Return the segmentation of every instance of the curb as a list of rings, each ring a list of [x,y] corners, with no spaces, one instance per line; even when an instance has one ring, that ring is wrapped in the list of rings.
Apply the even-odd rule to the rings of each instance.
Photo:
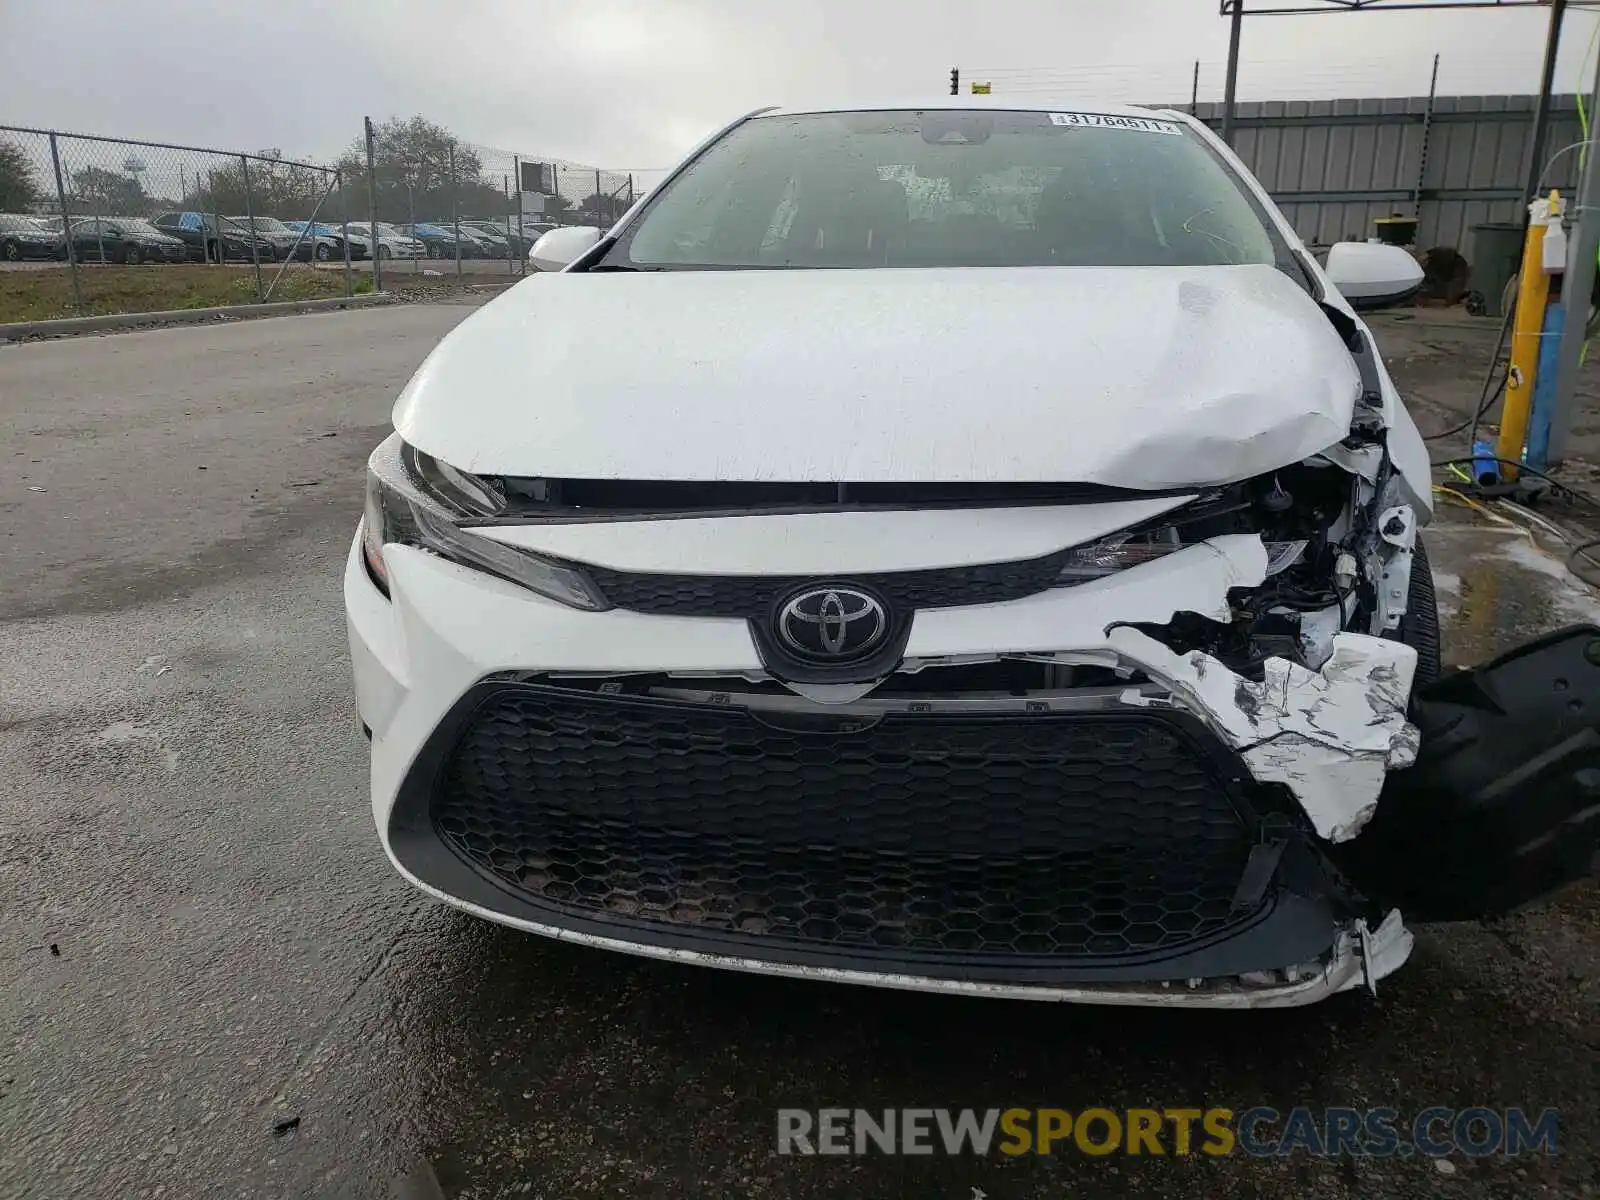
[[[383,292],[346,297],[223,306],[195,309],[172,310],[0,324],[0,343],[22,339],[130,329],[150,325],[198,324],[217,319],[260,317],[395,303],[397,299],[395,293]]]

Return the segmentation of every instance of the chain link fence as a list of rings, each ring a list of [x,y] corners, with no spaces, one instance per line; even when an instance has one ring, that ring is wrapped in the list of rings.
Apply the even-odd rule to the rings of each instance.
[[[358,151],[340,161],[348,174],[359,170],[364,179],[366,212],[360,227],[376,229],[380,243],[374,269],[381,283],[382,272],[522,275],[526,272],[528,251],[542,233],[561,224],[611,225],[634,203],[635,191],[633,176],[464,141],[421,116],[408,119],[366,120]]]
[[[524,275],[529,251],[542,232],[559,225],[611,226],[637,198],[634,175],[466,142],[422,117],[367,122],[333,166],[293,160],[272,149],[253,153],[0,125],[0,268],[59,267],[9,279],[8,289],[48,293],[28,319],[67,314],[196,307],[353,294],[382,289],[385,275]],[[105,265],[182,268],[136,278]]]
[[[171,308],[352,294],[360,289],[351,261],[365,256],[359,240],[344,235],[344,190],[339,168],[283,159],[275,150],[255,154],[0,125],[0,262],[52,261],[65,266],[72,309],[95,312],[121,292],[149,293]],[[130,283],[125,275],[88,269],[107,265],[142,266],[212,265],[224,268],[185,288],[180,274]]]

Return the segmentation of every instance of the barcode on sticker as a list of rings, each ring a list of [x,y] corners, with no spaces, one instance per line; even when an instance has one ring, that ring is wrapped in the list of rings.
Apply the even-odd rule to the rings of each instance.
[[[1106,114],[1070,112],[1066,113],[1050,112],[1049,116],[1051,123],[1058,126],[1075,126],[1120,129],[1182,136],[1182,127],[1174,122],[1139,117],[1119,116]]]

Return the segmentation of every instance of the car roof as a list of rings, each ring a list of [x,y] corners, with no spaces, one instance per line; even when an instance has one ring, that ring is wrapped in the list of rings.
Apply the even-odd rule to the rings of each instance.
[[[763,116],[866,112],[893,110],[976,110],[1042,112],[1079,112],[1118,116],[1149,116],[1157,114],[1167,117],[1184,118],[1184,114],[1176,110],[1109,102],[1064,95],[1047,99],[1029,98],[1027,102],[991,94],[915,98],[885,103],[837,105],[784,105],[767,108],[751,115]]]

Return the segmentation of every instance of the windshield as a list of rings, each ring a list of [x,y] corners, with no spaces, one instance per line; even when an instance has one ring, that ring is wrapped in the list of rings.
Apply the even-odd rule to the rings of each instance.
[[[166,236],[146,220],[142,219],[122,218],[116,218],[110,221],[127,233],[135,233],[148,236]]]
[[[929,110],[812,114],[749,119],[712,146],[657,195],[606,260],[654,268],[750,268],[1191,265],[1275,263],[1280,247],[1239,183],[1203,141],[1179,121],[1087,113]]]
[[[294,232],[287,229],[283,222],[275,218],[265,217],[256,217],[248,219],[253,223],[255,229],[262,232],[278,233],[283,232]],[[244,219],[234,218],[242,223]]]

